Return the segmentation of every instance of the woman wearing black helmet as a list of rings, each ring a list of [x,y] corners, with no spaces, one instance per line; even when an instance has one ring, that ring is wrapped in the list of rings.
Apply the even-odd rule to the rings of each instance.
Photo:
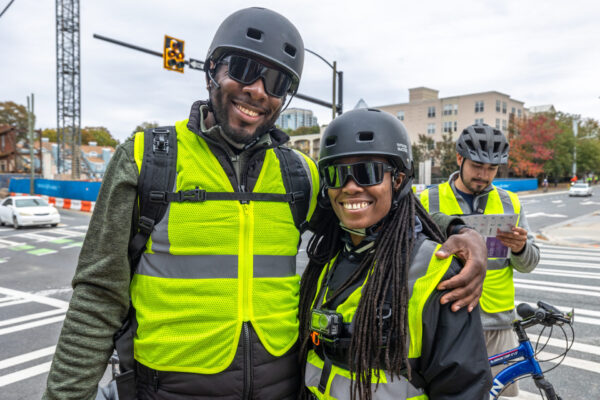
[[[309,264],[302,278],[300,298],[301,357],[305,363],[305,397],[324,399],[480,399],[486,396],[491,380],[478,309],[471,313],[464,309],[455,313],[438,301],[442,294],[436,289],[437,283],[459,272],[460,265],[455,259],[439,260],[433,256],[443,235],[411,192],[412,162],[410,143],[404,126],[391,115],[370,108],[348,112],[330,124],[323,136],[319,168],[324,186],[320,200],[330,208],[315,225],[315,234],[308,246]]]

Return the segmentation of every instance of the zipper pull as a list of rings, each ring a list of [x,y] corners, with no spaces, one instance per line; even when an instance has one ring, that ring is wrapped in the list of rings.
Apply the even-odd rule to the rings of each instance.
[[[246,190],[245,185],[241,184],[239,188],[239,191],[242,192],[246,192]],[[241,200],[240,203],[243,204],[249,204],[249,201],[245,200]]]

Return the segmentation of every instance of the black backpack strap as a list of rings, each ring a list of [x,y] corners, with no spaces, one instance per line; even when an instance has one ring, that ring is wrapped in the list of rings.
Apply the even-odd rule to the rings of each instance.
[[[295,225],[302,234],[308,227],[307,217],[312,195],[312,181],[309,167],[303,157],[290,148],[283,146],[279,146],[274,148],[275,153],[279,160],[282,174],[283,182],[287,192],[293,193],[298,192],[303,193],[303,197],[296,201],[290,202],[290,206]]]
[[[139,216],[135,233],[129,243],[129,256],[131,264],[133,270],[145,248],[154,226],[162,219],[168,206],[166,202],[156,202],[151,200],[151,193],[157,191],[169,191],[174,187],[177,157],[177,140],[175,126],[162,127],[144,130],[144,153],[138,183]]]

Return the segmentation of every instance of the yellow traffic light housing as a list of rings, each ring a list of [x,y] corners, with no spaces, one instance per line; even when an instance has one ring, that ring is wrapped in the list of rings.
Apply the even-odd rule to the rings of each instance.
[[[176,71],[182,73],[184,72],[185,61],[184,56],[184,41],[165,35],[163,53],[163,64],[164,68],[172,71]]]

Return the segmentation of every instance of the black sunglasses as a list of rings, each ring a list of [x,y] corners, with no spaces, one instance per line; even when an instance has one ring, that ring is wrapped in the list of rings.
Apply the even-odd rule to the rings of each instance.
[[[394,171],[393,167],[382,162],[370,161],[364,161],[351,164],[334,164],[323,167],[321,173],[324,178],[324,182],[327,188],[336,189],[345,186],[349,177],[352,177],[355,182],[361,186],[372,186],[382,183],[385,172]]]
[[[292,84],[292,79],[290,75],[282,71],[265,65],[258,61],[248,57],[240,55],[228,55],[219,61],[219,64],[228,64],[228,74],[230,78],[242,84],[247,85],[254,83],[257,79],[262,78],[264,85],[265,91],[271,96],[279,98],[283,97],[289,90]]]

